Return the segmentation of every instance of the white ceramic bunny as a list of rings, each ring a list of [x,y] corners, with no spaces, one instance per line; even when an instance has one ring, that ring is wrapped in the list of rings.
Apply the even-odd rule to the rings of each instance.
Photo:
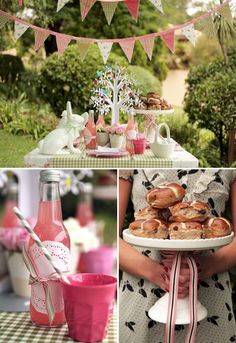
[[[59,154],[63,152],[63,148],[67,147],[71,153],[80,153],[79,149],[74,147],[73,144],[76,138],[80,137],[80,132],[84,129],[86,124],[88,120],[88,114],[87,112],[81,115],[73,114],[71,108],[71,104],[68,100],[67,105],[67,110],[62,112],[62,117],[56,129],[49,133],[44,139],[39,142],[38,147],[41,154],[50,155]]]

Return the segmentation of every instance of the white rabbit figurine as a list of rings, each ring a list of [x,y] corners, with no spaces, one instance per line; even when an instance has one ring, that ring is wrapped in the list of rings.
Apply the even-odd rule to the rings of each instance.
[[[80,132],[84,129],[86,124],[88,120],[88,114],[87,112],[81,115],[74,114],[72,113],[71,104],[69,100],[67,103],[67,110],[62,112],[62,117],[56,129],[49,133],[44,139],[39,142],[38,147],[41,154],[47,155],[51,155],[63,153],[63,148],[67,147],[71,153],[80,153],[79,149],[74,147],[73,144],[76,138],[80,137]]]

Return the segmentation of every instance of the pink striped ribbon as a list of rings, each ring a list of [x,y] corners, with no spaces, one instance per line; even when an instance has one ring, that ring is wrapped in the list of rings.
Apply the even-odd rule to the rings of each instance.
[[[182,256],[183,252],[178,252],[175,256],[174,260],[172,264],[170,279],[169,300],[168,309],[166,329],[165,343],[174,343],[174,335],[176,316],[177,301],[178,297],[179,277],[180,273]],[[197,291],[198,273],[197,266],[195,260],[191,256],[187,256],[187,261],[190,271],[189,295],[190,309],[190,322],[186,336],[185,343],[194,343],[196,335],[197,329]]]

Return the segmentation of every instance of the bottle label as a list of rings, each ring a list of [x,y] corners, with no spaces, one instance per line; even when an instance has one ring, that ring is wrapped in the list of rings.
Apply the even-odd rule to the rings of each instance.
[[[59,242],[51,241],[44,241],[43,243],[49,252],[55,262],[62,272],[68,272],[70,268],[70,250],[63,244]],[[55,275],[55,272],[49,261],[47,260],[42,251],[36,244],[31,245],[30,251],[30,255],[34,265],[36,271],[38,276],[45,278],[50,278],[50,275]],[[42,283],[38,284],[33,284],[31,294],[31,303],[35,310],[43,314],[47,314],[45,291]],[[48,281],[47,284],[49,289],[51,301],[55,312],[56,313],[63,311],[64,307],[62,289],[60,283],[52,281]]]

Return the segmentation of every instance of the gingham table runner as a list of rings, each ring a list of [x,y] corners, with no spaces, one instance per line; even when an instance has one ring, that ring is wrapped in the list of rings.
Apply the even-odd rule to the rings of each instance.
[[[15,313],[0,312],[0,343],[66,343],[70,343],[75,342],[68,336],[67,329],[67,325],[63,325],[62,327],[58,328],[54,328],[48,329],[44,328],[40,328],[33,325],[30,320],[30,314],[25,312],[19,313]],[[108,334],[105,340],[101,341],[104,343],[118,343],[117,332],[117,320],[116,307],[111,322],[110,322]]]
[[[80,147],[82,152],[80,155],[74,154],[69,154],[49,156],[38,154],[34,151],[25,156],[24,160],[26,167],[40,167],[63,168],[98,168],[100,169],[113,168],[169,168],[175,167],[182,168],[180,167],[198,168],[198,160],[192,155],[183,149],[180,148],[174,152],[170,159],[156,158],[150,149],[146,149],[144,155],[129,155],[124,157],[114,158],[91,157],[86,154],[84,147]]]

